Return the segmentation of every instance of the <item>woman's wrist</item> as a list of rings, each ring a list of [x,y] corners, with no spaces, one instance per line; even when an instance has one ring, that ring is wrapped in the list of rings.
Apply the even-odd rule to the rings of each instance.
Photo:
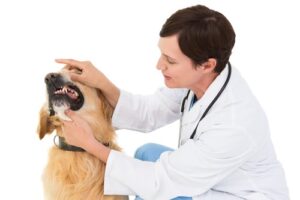
[[[110,153],[111,149],[107,147],[95,139],[93,141],[92,139],[86,147],[85,150],[99,159],[103,162],[106,163]]]
[[[103,93],[106,98],[111,106],[114,108],[116,107],[120,94],[120,89],[116,86],[108,79],[106,77],[106,80],[101,84],[101,88],[99,88]]]

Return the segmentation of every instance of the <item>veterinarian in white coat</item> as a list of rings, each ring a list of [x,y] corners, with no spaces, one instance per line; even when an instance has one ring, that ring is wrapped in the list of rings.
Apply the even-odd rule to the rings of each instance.
[[[139,160],[108,148],[96,141],[93,137],[88,125],[73,112],[68,110],[68,115],[74,122],[64,122],[65,136],[69,143],[83,148],[103,161],[107,163],[105,174],[105,194],[125,194],[138,195],[137,199],[158,200],[176,199],[217,200],[288,200],[288,193],[283,170],[276,157],[270,137],[267,119],[262,109],[256,99],[239,73],[228,61],[234,44],[235,34],[229,22],[222,14],[199,5],[181,10],[173,14],[164,25],[160,34],[159,47],[162,53],[157,65],[158,69],[162,71],[167,88],[162,88],[151,96],[140,96],[121,91],[115,86],[99,71],[89,62],[82,62],[74,60],[59,59],[57,62],[74,66],[83,71],[81,75],[71,75],[72,79],[101,89],[111,105],[115,107],[113,115],[113,125],[118,128],[125,128],[145,132],[149,132],[177,120],[181,120],[179,149],[162,152],[156,162]]]
[[[181,123],[181,131],[180,146],[179,150],[164,152],[156,163],[142,162],[126,156],[122,153],[111,151],[107,164],[105,183],[106,192],[112,194],[136,193],[147,199],[167,199],[178,196],[194,196],[194,199],[211,199],[215,200],[236,199],[267,200],[276,199],[281,200],[288,199],[283,171],[280,164],[276,159],[269,133],[267,120],[263,111],[240,74],[233,68],[230,80],[225,90],[211,109],[209,113],[198,125],[197,132],[194,139],[189,138],[205,110],[221,88],[226,79],[228,72],[227,67],[215,80],[207,90],[203,97],[190,108],[193,93],[187,99]],[[180,118],[181,114],[180,109],[181,102],[187,91],[183,90],[160,89],[154,96],[137,97],[122,90],[121,95],[113,116],[113,122],[116,127],[136,130],[144,132],[149,132]]]

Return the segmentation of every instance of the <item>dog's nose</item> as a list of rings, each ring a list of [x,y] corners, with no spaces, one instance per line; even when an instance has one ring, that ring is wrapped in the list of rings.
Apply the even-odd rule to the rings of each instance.
[[[47,74],[45,78],[45,82],[47,83],[51,81],[53,81],[53,82],[58,78],[59,74],[57,73],[50,73],[48,74]]]

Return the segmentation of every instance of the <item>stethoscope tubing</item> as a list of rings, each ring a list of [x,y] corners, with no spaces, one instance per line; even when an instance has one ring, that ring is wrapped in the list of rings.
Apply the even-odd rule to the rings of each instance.
[[[199,124],[205,117],[209,111],[215,103],[219,98],[225,89],[228,84],[229,81],[231,77],[232,69],[230,62],[228,62],[228,72],[227,77],[222,87],[214,98],[208,106],[202,115],[195,128],[193,132],[190,137],[190,139],[194,139],[195,133],[196,135],[197,128]],[[184,98],[182,102],[181,108],[181,112],[184,113],[184,110],[185,104],[187,100],[190,93],[190,90],[188,90],[187,94]]]

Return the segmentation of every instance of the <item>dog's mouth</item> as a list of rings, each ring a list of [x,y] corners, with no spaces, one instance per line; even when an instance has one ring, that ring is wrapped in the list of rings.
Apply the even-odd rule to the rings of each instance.
[[[46,76],[45,81],[47,86],[47,90],[49,98],[49,109],[54,111],[57,112],[57,110],[61,110],[70,109],[74,111],[78,110],[82,107],[84,102],[84,98],[82,93],[78,87],[73,83],[65,79],[62,75],[58,74],[55,74],[51,73]]]
[[[65,86],[57,88],[54,92],[54,95],[66,95],[72,100],[77,101],[79,97],[79,93],[76,90],[74,86],[70,86],[66,85]]]

